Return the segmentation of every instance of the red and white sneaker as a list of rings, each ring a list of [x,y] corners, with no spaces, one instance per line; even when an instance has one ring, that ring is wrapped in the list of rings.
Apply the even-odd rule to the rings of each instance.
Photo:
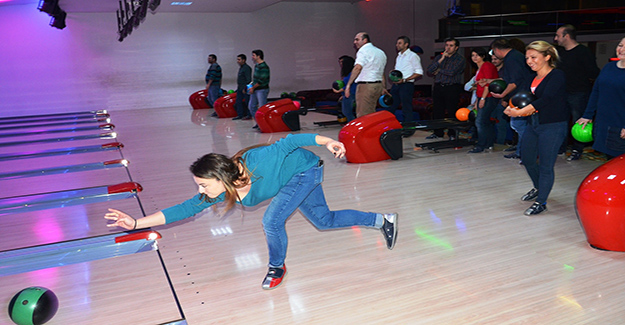
[[[281,267],[270,267],[263,281],[262,286],[263,289],[268,290],[274,289],[279,286],[282,282],[287,273],[286,266],[284,265]]]

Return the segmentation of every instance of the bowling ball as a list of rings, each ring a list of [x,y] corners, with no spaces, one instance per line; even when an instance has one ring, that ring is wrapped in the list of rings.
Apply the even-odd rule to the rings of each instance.
[[[227,91],[227,95],[228,94],[236,93],[234,92],[236,91],[231,89]]]
[[[389,72],[389,80],[393,82],[398,82],[402,80],[403,76],[402,72],[398,70],[393,70]]]
[[[280,98],[288,98],[289,96],[287,92],[282,92],[280,96]]]
[[[343,81],[341,80],[337,80],[333,82],[332,87],[335,90],[339,90],[343,88],[344,88],[345,85]]]
[[[528,91],[520,91],[510,98],[510,106],[521,109],[530,104],[536,99],[536,98],[533,93],[532,93]]]
[[[293,99],[297,97],[296,93],[295,92],[291,92],[290,94],[289,92],[289,97]]]
[[[393,99],[392,96],[384,94],[379,98],[379,102],[380,106],[386,108],[390,107],[393,103]]]
[[[582,125],[578,123],[574,124],[571,130],[571,135],[572,133],[573,138],[580,142],[585,142],[583,143],[591,142],[593,141],[592,130],[593,126],[592,123],[588,123],[582,130]]]
[[[293,100],[295,101],[293,101],[294,106],[298,109],[300,109],[301,105],[302,104],[298,101]]]
[[[489,91],[496,94],[501,94],[506,89],[507,85],[507,84],[504,80],[498,79],[493,81],[489,84]]]
[[[455,115],[458,120],[461,121],[467,121],[471,112],[472,111],[467,108],[461,108],[457,110]]]
[[[49,321],[57,312],[59,303],[55,294],[49,289],[42,287],[29,287],[15,294],[11,300],[8,309],[10,318],[18,325],[33,324],[43,324]]]
[[[474,110],[471,110],[468,117],[469,121],[474,123],[477,117],[478,111],[477,109],[472,109]]]

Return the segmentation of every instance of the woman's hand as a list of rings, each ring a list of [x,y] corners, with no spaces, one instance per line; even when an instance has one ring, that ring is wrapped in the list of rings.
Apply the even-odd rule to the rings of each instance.
[[[478,99],[478,108],[481,109],[484,107],[485,103],[485,99]]]
[[[344,144],[338,141],[332,140],[325,144],[326,148],[336,157],[334,158],[343,158],[345,154],[346,150]]]
[[[105,219],[116,221],[115,222],[107,225],[107,227],[120,227],[128,230],[132,230],[136,229],[136,220],[129,215],[119,210],[108,208],[109,212],[104,215]]]
[[[625,139],[625,128],[621,129],[620,137],[623,139]]]

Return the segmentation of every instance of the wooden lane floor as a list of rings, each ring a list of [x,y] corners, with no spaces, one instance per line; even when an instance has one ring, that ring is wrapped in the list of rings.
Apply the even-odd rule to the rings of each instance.
[[[6,276],[0,276],[0,301],[8,302],[14,294],[29,286],[43,286],[53,291],[59,299],[59,308],[57,313],[48,324],[154,324],[173,323],[183,318],[179,310],[156,251],[149,251],[135,254],[63,266]],[[12,324],[5,309],[0,315],[0,324]]]
[[[362,228],[327,231],[318,231],[297,212],[288,220],[289,249],[286,262],[290,271],[281,287],[271,291],[261,290],[261,282],[267,270],[267,250],[261,223],[267,202],[252,208],[235,208],[224,220],[209,210],[182,222],[156,228],[163,235],[159,247],[187,320],[192,324],[311,323],[481,324],[536,323],[622,323],[624,312],[625,285],[618,275],[625,266],[623,253],[597,251],[589,247],[575,215],[573,198],[581,180],[601,163],[587,160],[572,162],[559,158],[556,164],[556,182],[545,213],[531,218],[521,215],[530,204],[518,200],[531,186],[525,170],[517,161],[502,159],[502,148],[476,155],[467,155],[465,150],[444,149],[437,153],[413,148],[414,143],[421,143],[428,132],[418,131],[412,137],[404,139],[404,157],[396,161],[385,161],[367,164],[351,164],[332,158],[324,147],[307,148],[325,160],[323,188],[330,208],[400,213],[399,236],[394,250],[387,250],[379,230]],[[210,110],[192,111],[186,107],[115,112],[115,123],[134,179],[145,188],[139,197],[148,214],[186,200],[198,191],[187,168],[196,159],[209,151],[231,155],[246,146],[276,141],[287,133],[264,134],[251,130],[254,122],[209,118]],[[125,290],[142,290],[142,284],[128,281],[121,273],[105,281],[84,271],[73,280],[86,290],[103,291],[100,281],[125,284]],[[302,132],[313,132],[336,138],[341,127],[316,127],[313,122],[329,120],[327,115],[311,113],[301,117]],[[128,310],[124,293],[111,291],[105,295],[114,302],[105,308]],[[21,278],[11,282],[11,292],[33,284]],[[108,206],[127,210],[121,202],[97,203],[102,214]],[[142,268],[142,276],[148,277],[162,269]],[[89,212],[89,227],[99,227],[91,217]],[[108,323],[120,323],[119,318],[110,318]],[[136,319],[134,323],[158,323]],[[89,268],[93,272],[105,273],[99,268]],[[129,255],[123,260],[135,264]]]

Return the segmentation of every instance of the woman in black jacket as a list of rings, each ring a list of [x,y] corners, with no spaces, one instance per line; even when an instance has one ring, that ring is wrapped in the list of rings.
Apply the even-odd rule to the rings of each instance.
[[[533,188],[522,197],[522,201],[530,201],[536,199],[535,203],[525,211],[525,215],[535,215],[547,210],[546,203],[554,182],[554,167],[559,147],[564,140],[568,127],[568,115],[563,97],[565,93],[566,80],[563,71],[555,69],[555,64],[558,59],[557,50],[550,44],[544,41],[535,41],[526,46],[526,63],[536,74],[529,89],[536,98],[529,104],[523,107],[507,107],[504,112],[511,117],[530,116],[527,128],[523,135],[521,152],[523,152],[522,161],[533,184]]]

